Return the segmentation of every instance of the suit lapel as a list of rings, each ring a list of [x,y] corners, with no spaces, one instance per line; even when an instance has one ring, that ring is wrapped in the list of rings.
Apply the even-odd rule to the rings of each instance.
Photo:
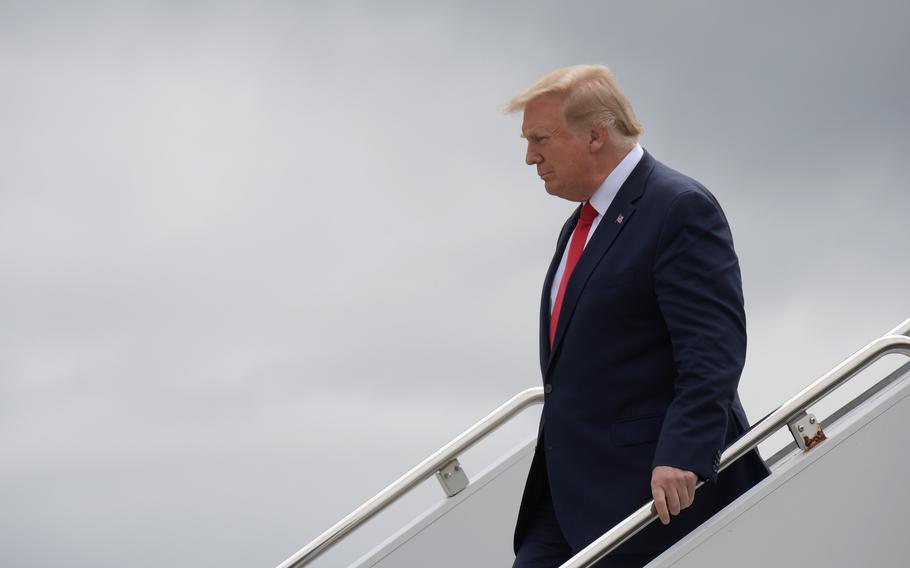
[[[635,203],[644,191],[645,183],[654,165],[654,159],[646,152],[623,184],[592,235],[571,275],[565,292],[553,343],[545,373],[556,357],[552,356],[557,352],[582,292],[592,272],[610,248],[622,230],[630,221],[636,210]],[[577,219],[578,214],[572,216]]]
[[[558,239],[556,250],[552,259],[544,282],[540,305],[540,331],[539,335],[540,347],[540,356],[541,372],[545,370],[550,357],[549,335],[551,291],[555,275],[571,235],[580,215],[581,207],[580,205],[565,223]]]

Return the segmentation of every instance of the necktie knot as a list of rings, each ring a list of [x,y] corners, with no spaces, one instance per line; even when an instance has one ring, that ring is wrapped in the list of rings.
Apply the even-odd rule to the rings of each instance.
[[[591,202],[587,202],[583,205],[580,216],[579,223],[589,225],[593,223],[593,221],[599,213],[590,203]]]

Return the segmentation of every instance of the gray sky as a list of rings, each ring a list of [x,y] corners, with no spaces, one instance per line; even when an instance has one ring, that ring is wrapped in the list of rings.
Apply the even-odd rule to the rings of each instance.
[[[500,117],[497,107],[554,67],[586,62],[610,65],[646,127],[642,144],[660,160],[702,181],[720,200],[731,222],[744,275],[751,348],[740,391],[752,419],[758,418],[857,349],[910,315],[905,228],[910,194],[902,163],[910,153],[908,6],[902,2],[770,2],[352,3],[24,2],[0,2],[0,428],[0,564],[7,566],[272,566],[520,389],[539,384],[536,317],[540,286],[558,231],[573,205],[546,195],[532,168],[524,166],[518,116]],[[488,458],[532,432],[532,418],[479,455]],[[360,552],[387,529],[367,529]],[[414,510],[438,497],[430,487]],[[407,515],[392,510],[389,527]]]

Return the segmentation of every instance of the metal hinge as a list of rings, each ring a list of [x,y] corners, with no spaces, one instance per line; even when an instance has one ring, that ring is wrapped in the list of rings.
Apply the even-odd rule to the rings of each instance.
[[[809,451],[827,438],[821,424],[814,415],[804,412],[801,416],[790,422],[788,426],[799,448],[805,451]]]
[[[453,459],[436,472],[436,476],[448,498],[452,497],[467,487],[469,482],[465,472],[461,468],[457,459]]]

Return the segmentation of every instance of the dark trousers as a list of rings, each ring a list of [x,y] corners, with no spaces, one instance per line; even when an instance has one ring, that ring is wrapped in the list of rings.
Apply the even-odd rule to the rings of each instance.
[[[546,488],[538,503],[534,518],[523,538],[512,568],[557,568],[581,550],[573,550],[564,538],[556,518],[548,488]],[[652,554],[635,554],[619,555],[611,554],[595,564],[593,568],[640,568],[656,557],[657,553]]]

